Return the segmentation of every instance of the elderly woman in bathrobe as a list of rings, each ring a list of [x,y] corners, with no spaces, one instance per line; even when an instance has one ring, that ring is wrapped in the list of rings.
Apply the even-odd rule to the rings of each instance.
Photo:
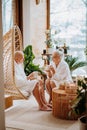
[[[36,79],[37,75],[37,72],[34,72],[32,73],[28,76],[25,75],[23,64],[24,56],[23,52],[19,51],[16,51],[14,56],[15,64],[15,80],[16,86],[21,90],[19,91],[25,92],[23,93],[27,95],[25,96],[28,96],[32,93],[37,101],[39,106],[39,109],[44,111],[48,111],[53,110],[50,108],[50,104],[48,104],[45,98],[44,91],[43,83],[42,80]]]
[[[56,87],[59,88],[60,84],[63,83],[69,83],[73,82],[71,77],[70,70],[68,65],[65,61],[64,58],[64,54],[62,48],[61,50],[55,51],[52,56],[52,64],[47,66],[46,70],[47,76],[48,77],[45,83],[46,85],[46,89],[50,97],[49,100],[50,103],[52,99],[52,89]]]

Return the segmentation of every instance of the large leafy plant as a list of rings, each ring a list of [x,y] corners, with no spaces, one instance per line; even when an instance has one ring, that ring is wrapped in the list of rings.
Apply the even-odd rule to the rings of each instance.
[[[85,61],[79,61],[79,58],[77,57],[76,57],[69,56],[65,57],[65,60],[68,64],[71,72],[76,69],[80,67],[86,66],[87,64],[87,62]]]
[[[71,107],[71,112],[73,112],[78,115],[82,115],[82,114],[86,113],[86,101],[87,87],[87,81],[83,79],[79,79],[77,82],[78,87],[77,90],[77,98],[76,96],[75,100],[73,100]]]
[[[39,66],[40,65],[35,65],[33,62],[33,61],[35,57],[32,51],[32,47],[33,46],[29,45],[23,50],[24,54],[24,70],[27,76],[34,71],[37,71],[41,73],[42,74],[43,73]]]

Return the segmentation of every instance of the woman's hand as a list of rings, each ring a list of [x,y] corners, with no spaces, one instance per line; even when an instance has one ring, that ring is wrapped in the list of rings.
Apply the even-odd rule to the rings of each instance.
[[[53,66],[51,65],[50,64],[49,68],[52,73],[53,76],[55,74],[55,70]]]
[[[45,71],[46,71],[47,76],[50,78],[55,74],[55,70],[53,66],[52,65],[48,65]]]
[[[47,75],[50,79],[52,76],[52,74],[49,68],[48,70],[46,70]]]
[[[31,80],[35,79],[34,73],[31,73],[31,74],[27,76],[27,80]]]

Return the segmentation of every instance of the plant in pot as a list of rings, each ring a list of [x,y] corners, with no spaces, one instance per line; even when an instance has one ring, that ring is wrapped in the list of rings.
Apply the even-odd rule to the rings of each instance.
[[[40,69],[39,65],[35,65],[33,62],[33,61],[35,57],[32,51],[32,47],[33,46],[29,45],[23,50],[24,56],[24,69],[25,73],[27,76],[34,71],[38,71],[40,74],[44,75],[43,71]]]
[[[47,53],[50,53],[48,54],[52,53],[53,49],[53,40],[51,32],[51,29],[47,29],[49,30],[46,30],[45,35],[46,33],[46,42],[45,40],[46,45]]]
[[[69,112],[76,114],[79,118],[80,126],[80,130],[87,130],[87,110],[86,112],[87,107],[86,109],[87,102],[86,98],[87,100],[87,82],[84,78],[80,78],[78,79],[77,80],[77,87],[78,85],[77,90],[77,95],[75,99],[75,100],[72,101],[71,106],[71,111]]]

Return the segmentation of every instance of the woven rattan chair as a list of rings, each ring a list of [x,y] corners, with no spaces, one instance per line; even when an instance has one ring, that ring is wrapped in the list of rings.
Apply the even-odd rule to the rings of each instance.
[[[18,26],[14,26],[13,28],[9,30],[10,31],[6,33],[3,38],[3,49],[4,47],[3,52],[3,61],[4,77],[4,82],[5,94],[10,94],[13,98],[14,99],[28,99],[28,97],[24,95],[24,93],[20,91],[18,87],[15,85],[15,81],[14,78],[15,80],[14,75],[15,75],[14,66],[14,54],[15,50],[22,50],[22,37],[21,32]]]

